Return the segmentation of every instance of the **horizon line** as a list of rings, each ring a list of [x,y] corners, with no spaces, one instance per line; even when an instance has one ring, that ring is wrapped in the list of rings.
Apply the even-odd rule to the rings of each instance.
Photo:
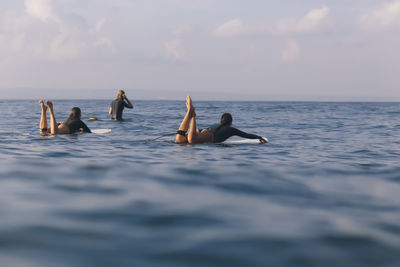
[[[352,99],[353,100],[348,99],[336,100],[322,100],[324,99],[316,100],[317,99],[311,100],[304,99],[300,100],[299,99],[295,100],[281,100],[277,99],[267,100],[255,100],[247,99],[249,100],[226,99],[212,99],[214,100],[206,99],[196,99],[196,102],[246,102],[300,102],[298,103],[304,102],[337,103],[400,103],[400,96],[398,100],[372,100],[362,99],[358,100]],[[115,100],[110,98],[60,98],[54,97],[56,98],[51,98],[52,100],[67,101],[71,101],[75,100],[82,101],[86,101],[91,100],[96,101],[100,100],[109,101]],[[169,99],[161,98],[157,99],[141,98],[130,98],[131,101],[184,101],[184,99]],[[0,98],[0,101],[31,101],[40,100],[40,98],[35,98]]]

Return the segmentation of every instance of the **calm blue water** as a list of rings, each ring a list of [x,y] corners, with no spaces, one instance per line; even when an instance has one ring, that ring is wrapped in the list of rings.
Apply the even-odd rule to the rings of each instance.
[[[84,120],[90,128],[111,128],[110,134],[67,135],[52,137],[39,135],[37,130],[40,118],[40,107],[37,101],[0,101],[0,215],[0,266],[353,266],[400,266],[400,103],[224,102],[195,102],[199,127],[206,127],[217,122],[223,112],[232,112],[235,126],[242,130],[268,137],[270,143],[225,145],[211,144],[189,146],[172,143],[173,137],[165,137],[149,143],[151,138],[176,131],[185,112],[185,99],[178,101],[134,101],[135,110],[125,110],[124,117],[130,119],[123,122],[105,121],[86,121],[89,117],[107,118],[109,101],[54,101],[57,120],[63,122],[72,106],[81,106]]]

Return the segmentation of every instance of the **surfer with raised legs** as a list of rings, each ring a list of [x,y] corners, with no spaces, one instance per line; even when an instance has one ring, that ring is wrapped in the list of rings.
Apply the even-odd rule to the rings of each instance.
[[[222,142],[232,136],[238,136],[249,139],[258,139],[262,144],[267,142],[263,137],[253,134],[249,134],[232,127],[232,116],[228,113],[224,113],[221,117],[220,123],[218,126],[214,126],[201,130],[197,129],[196,122],[196,113],[190,96],[187,96],[186,103],[187,111],[176,134],[176,143],[182,143],[197,144],[211,142],[217,143]]]
[[[54,109],[52,101],[46,101],[47,107],[42,99],[39,102],[42,108],[40,124],[40,130],[41,134],[45,134],[49,133],[54,135],[57,134],[70,134],[78,132],[86,132],[90,133],[91,131],[84,122],[81,121],[81,111],[79,107],[75,107],[71,109],[69,117],[62,123],[57,123],[54,113]],[[49,110],[50,118],[50,128],[48,127],[47,120],[47,109]]]

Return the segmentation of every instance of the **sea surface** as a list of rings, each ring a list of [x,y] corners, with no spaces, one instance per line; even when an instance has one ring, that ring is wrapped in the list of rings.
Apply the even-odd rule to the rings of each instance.
[[[0,100],[0,257],[0,266],[52,266],[278,266],[381,266],[400,267],[400,103],[271,102],[209,102],[195,101],[198,127],[204,128],[217,123],[222,113],[231,112],[234,126],[244,131],[268,137],[268,144],[212,144],[190,145],[175,144],[173,136],[156,137],[176,132],[186,111],[185,102],[181,101],[133,101],[135,109],[124,111],[125,122],[110,121],[107,114],[111,100],[55,100],[54,104],[57,121],[63,122],[73,105],[82,108],[82,118],[91,129],[111,129],[111,133],[44,136],[39,135],[40,106],[36,100]],[[90,116],[104,120],[87,121]]]

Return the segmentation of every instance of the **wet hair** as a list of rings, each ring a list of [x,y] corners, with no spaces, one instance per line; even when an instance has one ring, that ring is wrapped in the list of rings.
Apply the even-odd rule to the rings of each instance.
[[[70,112],[70,118],[75,118],[80,119],[81,115],[81,111],[79,107],[73,107]]]
[[[125,95],[125,94],[124,90],[119,90],[117,94],[117,100],[119,100],[123,99],[123,95]]]
[[[232,117],[233,116],[229,113],[225,113],[221,116],[220,125],[216,128],[218,129],[222,127],[231,125],[233,120]]]

